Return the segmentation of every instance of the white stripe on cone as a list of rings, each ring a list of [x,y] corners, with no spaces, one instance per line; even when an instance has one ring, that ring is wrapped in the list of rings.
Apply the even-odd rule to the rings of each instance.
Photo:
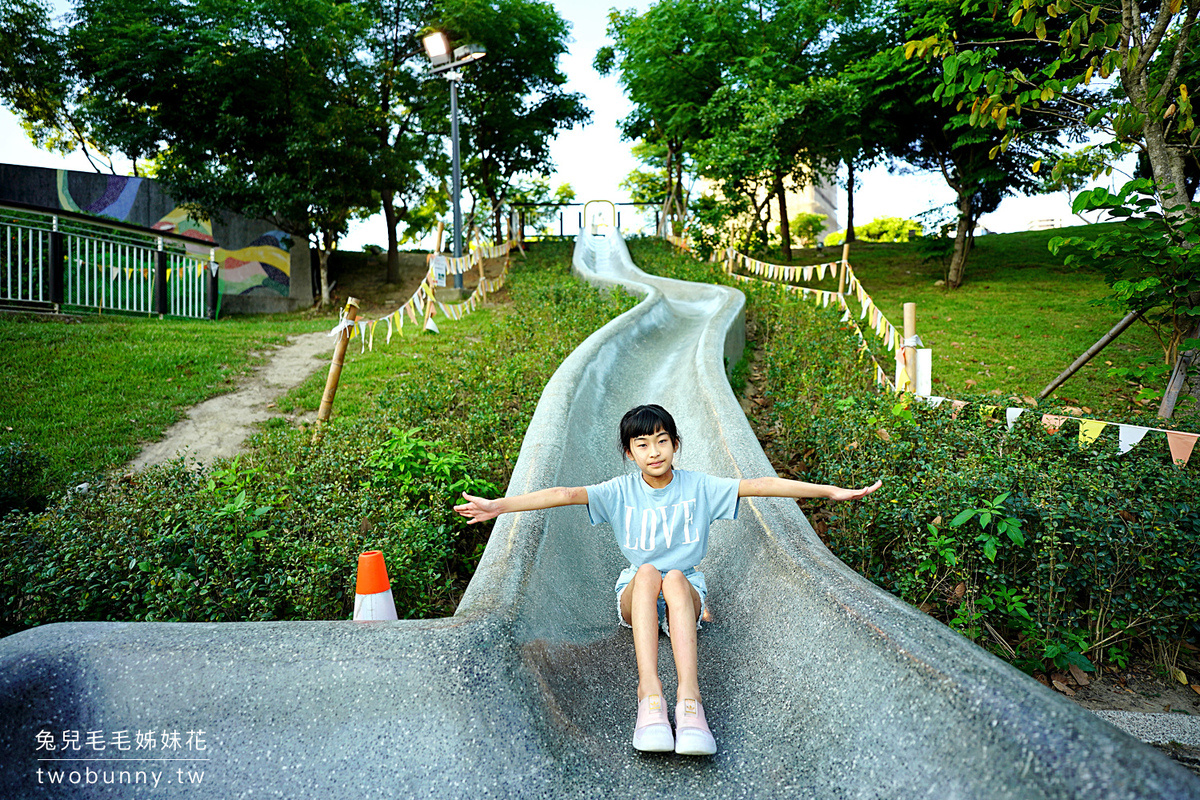
[[[360,621],[393,620],[398,619],[391,590],[390,588],[382,592],[368,595],[356,594],[353,616],[353,620]]]

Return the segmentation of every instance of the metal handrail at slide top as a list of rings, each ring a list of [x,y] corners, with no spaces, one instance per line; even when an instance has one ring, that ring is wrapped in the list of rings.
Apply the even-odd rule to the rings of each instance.
[[[68,211],[56,211],[18,203],[0,203],[0,305],[7,307],[127,313],[192,318],[213,318],[217,308],[216,249],[215,244],[172,233]]]

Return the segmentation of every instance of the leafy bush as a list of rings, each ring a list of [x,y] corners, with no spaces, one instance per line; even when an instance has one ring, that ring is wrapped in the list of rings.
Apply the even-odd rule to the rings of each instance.
[[[1200,473],[1196,461],[1182,469],[1148,442],[1121,455],[1111,435],[1083,448],[1071,428],[1052,435],[1039,422],[1042,410],[1020,416],[1010,431],[993,397],[981,398],[961,411],[879,392],[856,355],[857,343],[834,309],[824,309],[768,286],[739,284],[747,293],[748,313],[765,366],[759,386],[770,405],[754,422],[763,446],[781,476],[856,487],[882,479],[885,486],[868,502],[835,505],[813,500],[804,509],[836,556],[868,578],[1027,671],[1077,664],[1087,670],[1099,662],[1123,663],[1134,646],[1200,639]],[[708,265],[638,248],[634,260],[656,271],[699,280],[724,280]]]
[[[7,442],[0,442],[0,516],[12,510],[39,510],[45,506],[47,490],[46,461],[32,446],[22,439],[17,439]]]
[[[819,236],[825,229],[825,221],[828,215],[812,213],[801,213],[790,220],[789,230],[797,243],[807,246],[811,246],[817,242]]]
[[[1171,186],[1163,192],[1167,210],[1175,214],[1173,219],[1162,213],[1153,180],[1141,178],[1129,181],[1115,194],[1099,186],[1079,193],[1072,204],[1074,213],[1099,210],[1123,224],[1103,228],[1097,237],[1055,237],[1047,243],[1052,254],[1063,254],[1066,265],[1078,268],[1103,267],[1112,294],[1095,303],[1125,312],[1139,312],[1158,340],[1164,354],[1162,364],[1110,370],[1110,374],[1138,380],[1155,387],[1164,383],[1179,353],[1200,347],[1200,341],[1189,337],[1200,321],[1200,305],[1195,301],[1200,294],[1200,216],[1185,213]],[[1141,396],[1146,399],[1159,399],[1162,393],[1156,389],[1143,389]]]
[[[1003,419],[993,419],[987,397],[958,414],[907,398],[879,395],[845,372],[856,368],[850,338],[833,348],[826,342],[838,325],[836,318],[807,306],[778,303],[758,311],[770,320],[774,335],[767,347],[768,396],[774,401],[761,424],[772,432],[774,452],[815,454],[805,471],[816,482],[863,486],[879,477],[885,483],[875,502],[831,507],[830,545],[835,554],[876,583],[945,621],[963,634],[1032,672],[1051,662],[1060,668],[1118,657],[1135,642],[1173,642],[1200,632],[1200,502],[1200,481],[1195,468],[1179,469],[1160,450],[1145,445],[1121,456],[1111,436],[1084,448],[1072,434],[1049,434],[1034,413],[1023,415],[1010,432]]]
[[[885,242],[908,242],[911,238],[924,236],[924,227],[920,221],[895,217],[883,217],[874,219],[870,222],[856,227],[856,236],[862,241]],[[829,234],[825,240],[825,244],[831,246],[842,244],[845,240],[845,230]]]

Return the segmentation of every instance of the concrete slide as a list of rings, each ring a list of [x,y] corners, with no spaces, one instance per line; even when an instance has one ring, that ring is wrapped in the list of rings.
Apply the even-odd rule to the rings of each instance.
[[[1057,695],[854,574],[829,554],[793,502],[743,500],[738,521],[716,524],[705,563],[713,620],[700,635],[701,684],[719,752],[710,758],[639,754],[631,746],[636,680],[630,634],[617,626],[612,584],[623,563],[608,526],[592,528],[582,506],[502,517],[457,614],[447,619],[372,623],[342,621],[227,624],[67,623],[45,626],[0,640],[0,798],[162,796],[196,798],[404,798],[408,797],[685,798],[1198,798],[1200,781],[1160,754]],[[647,277],[633,266],[621,238],[580,234],[574,266],[590,282],[623,284],[646,298],[595,334],[567,359],[545,388],[508,491],[598,482],[626,470],[616,440],[616,422],[632,404],[659,401],[676,415],[682,439],[679,466],[734,477],[773,474],[726,382],[722,361],[736,361],[743,343],[743,297],[731,289]],[[665,638],[659,652],[667,696],[673,696],[673,665]],[[138,748],[138,732],[155,731],[156,749]],[[78,731],[80,749],[63,748],[63,731]]]

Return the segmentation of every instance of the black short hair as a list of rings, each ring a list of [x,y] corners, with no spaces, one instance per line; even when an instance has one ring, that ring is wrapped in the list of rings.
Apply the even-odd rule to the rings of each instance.
[[[622,417],[619,427],[620,446],[623,454],[630,452],[630,440],[643,436],[650,436],[663,430],[670,438],[677,449],[680,441],[675,422],[669,412],[659,405],[651,404],[638,406],[630,410]]]

